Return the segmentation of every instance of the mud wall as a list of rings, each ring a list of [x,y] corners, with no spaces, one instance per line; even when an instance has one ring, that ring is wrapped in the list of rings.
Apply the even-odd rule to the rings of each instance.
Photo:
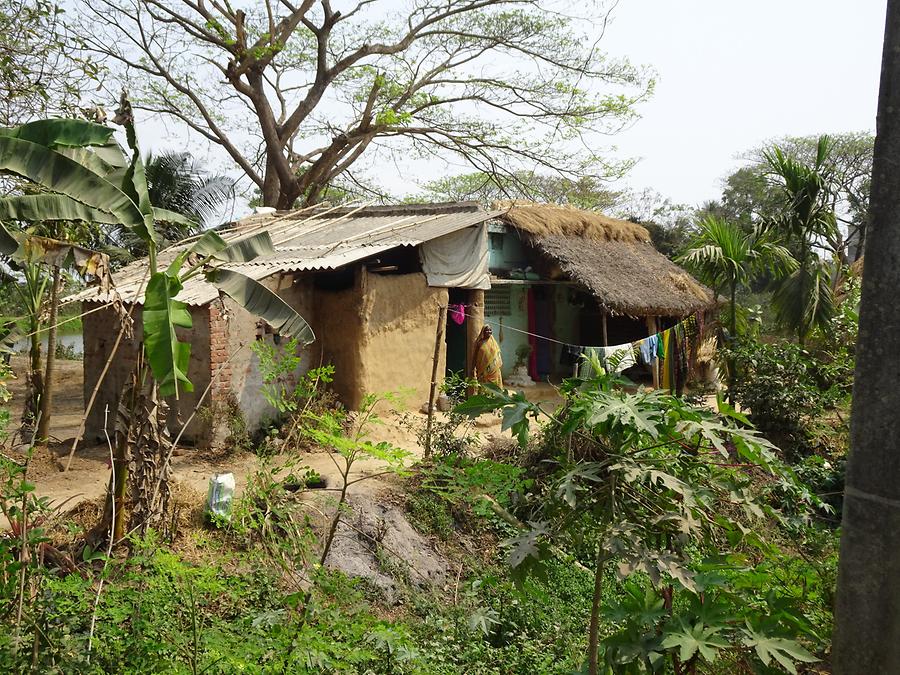
[[[387,275],[367,274],[365,278],[364,310],[365,332],[362,359],[363,366],[362,393],[387,392],[400,392],[409,408],[417,408],[428,401],[433,362],[435,334],[439,308],[445,308],[448,301],[448,289],[428,287],[424,274]],[[437,370],[439,386],[445,372],[446,345],[442,339]]]
[[[324,362],[335,365],[333,389],[343,403],[351,409],[357,409],[367,393],[400,392],[409,408],[417,408],[428,399],[438,308],[447,306],[448,290],[428,287],[424,274],[381,275],[359,268],[353,288],[339,291],[316,291],[315,327],[320,340]],[[438,376],[442,379],[445,368],[445,344],[442,339],[439,355]]]
[[[263,381],[258,356],[251,347],[251,343],[261,340],[275,346],[277,351],[283,354],[290,338],[277,337],[261,328],[259,319],[230,299],[226,297],[220,304],[227,326],[226,348],[219,354],[231,359],[220,376],[234,394],[249,429],[256,430],[264,423],[275,418],[277,412],[262,395]],[[315,310],[311,277],[295,275],[274,275],[260,282],[275,292],[311,324],[315,331]],[[299,347],[300,364],[288,384],[295,384],[299,378],[311,368],[318,366],[320,350],[318,341],[310,345]],[[223,388],[216,386],[218,391],[221,398]]]

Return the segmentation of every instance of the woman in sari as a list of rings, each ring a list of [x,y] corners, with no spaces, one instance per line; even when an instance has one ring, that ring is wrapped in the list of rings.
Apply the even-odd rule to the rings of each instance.
[[[491,383],[502,389],[502,377],[501,373],[502,359],[500,346],[494,338],[490,326],[484,325],[475,343],[474,367],[476,380],[481,383]]]

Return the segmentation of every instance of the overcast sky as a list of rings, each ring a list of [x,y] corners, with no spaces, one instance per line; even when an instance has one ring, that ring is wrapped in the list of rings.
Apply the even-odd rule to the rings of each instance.
[[[642,119],[614,140],[623,155],[642,158],[625,182],[636,188],[651,187],[676,202],[695,204],[720,196],[722,178],[739,165],[736,155],[774,136],[874,130],[886,0],[620,0],[604,41],[607,51],[653,67],[659,75],[655,96],[641,107]]]

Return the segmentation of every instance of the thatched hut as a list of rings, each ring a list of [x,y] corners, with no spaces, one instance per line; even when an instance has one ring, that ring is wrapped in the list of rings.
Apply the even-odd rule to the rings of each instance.
[[[523,344],[531,347],[528,365],[529,374],[535,379],[566,375],[571,370],[564,353],[565,345],[616,345],[641,339],[713,304],[714,294],[654,248],[646,229],[637,224],[570,207],[519,202],[496,203],[495,208],[504,212],[489,225],[490,264],[492,289],[485,294],[485,319],[501,331],[505,371],[522,362]]]

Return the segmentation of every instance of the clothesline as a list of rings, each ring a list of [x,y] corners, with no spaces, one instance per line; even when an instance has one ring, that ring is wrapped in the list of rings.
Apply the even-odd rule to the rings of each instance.
[[[641,339],[616,345],[600,346],[602,345],[580,345],[566,342],[553,338],[503,324],[502,321],[498,322],[493,320],[483,319],[484,323],[500,327],[505,330],[509,330],[564,346],[577,348],[586,347],[603,348],[610,349],[623,348],[641,340],[646,338]],[[463,309],[458,311],[468,318],[475,318],[474,315],[467,313],[465,310],[466,305],[462,304]],[[671,330],[684,321],[684,319],[671,327],[658,331],[661,333],[667,330]]]

